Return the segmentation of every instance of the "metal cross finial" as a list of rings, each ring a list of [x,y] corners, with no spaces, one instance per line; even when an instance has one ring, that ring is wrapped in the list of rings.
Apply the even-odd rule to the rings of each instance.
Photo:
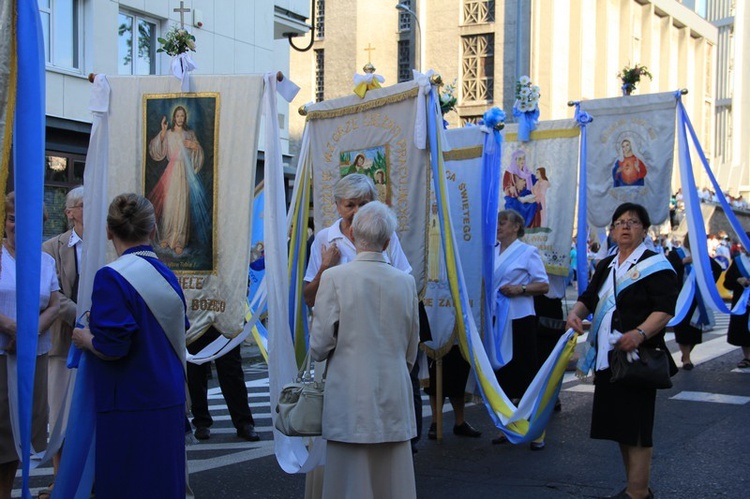
[[[363,49],[364,50],[368,52],[368,63],[371,63],[371,52],[377,49],[373,48],[375,47],[371,47],[371,45],[368,41],[368,45],[367,48]]]
[[[189,8],[185,8],[184,5],[184,1],[182,0],[180,2],[180,7],[178,8],[173,9],[174,12],[179,12],[180,16],[181,29],[182,27],[184,30],[184,14],[189,12],[192,10]]]

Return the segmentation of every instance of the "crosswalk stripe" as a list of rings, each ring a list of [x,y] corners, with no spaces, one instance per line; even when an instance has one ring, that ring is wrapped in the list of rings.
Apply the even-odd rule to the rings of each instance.
[[[713,393],[689,391],[683,391],[669,398],[672,400],[681,400],[695,402],[705,402],[726,404],[739,405],[743,405],[750,402],[750,397]]]

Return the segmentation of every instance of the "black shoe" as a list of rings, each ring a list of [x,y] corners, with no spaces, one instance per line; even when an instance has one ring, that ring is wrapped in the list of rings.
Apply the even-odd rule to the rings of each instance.
[[[454,435],[470,437],[477,438],[481,437],[482,433],[471,426],[468,422],[464,421],[461,425],[455,426],[453,427],[453,431]]]
[[[199,440],[206,440],[210,438],[210,429],[207,427],[197,427],[194,433],[195,438]]]
[[[541,451],[545,449],[545,443],[544,441],[540,442],[536,442],[532,441],[531,443],[530,441],[530,450],[533,451]]]
[[[436,440],[437,436],[436,423],[432,423],[429,428],[428,433],[428,439],[431,440]]]
[[[500,445],[509,443],[508,437],[504,436],[506,435],[501,433],[498,437],[491,440],[491,444],[494,445]]]
[[[260,437],[252,424],[247,424],[238,429],[237,430],[237,436],[243,439],[253,442],[259,441]]]

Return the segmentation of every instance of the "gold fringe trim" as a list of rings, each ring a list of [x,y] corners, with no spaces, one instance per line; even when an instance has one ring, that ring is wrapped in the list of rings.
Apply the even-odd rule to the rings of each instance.
[[[17,42],[16,38],[17,34],[16,30],[17,18],[17,6],[14,2],[11,15],[11,43],[10,72],[8,98],[6,109],[5,130],[4,129],[2,156],[0,159],[0,202],[0,220],[5,220],[5,194],[7,191],[7,181],[9,174],[9,168],[12,140],[12,134],[16,103],[17,93]]]
[[[346,116],[363,112],[390,104],[401,102],[410,99],[415,98],[418,94],[420,88],[416,87],[405,92],[372,100],[367,102],[341,108],[329,110],[313,111],[308,111],[306,118],[307,122],[317,119],[328,119]]]
[[[460,148],[447,151],[444,151],[443,154],[444,161],[459,161],[477,158],[482,156],[483,152],[483,145],[474,146],[465,148]]]
[[[578,128],[572,128],[568,129],[559,129],[551,130],[533,131],[530,135],[531,140],[540,140],[562,138],[569,138],[578,137],[580,132]],[[518,132],[506,133],[506,141],[518,141]]]

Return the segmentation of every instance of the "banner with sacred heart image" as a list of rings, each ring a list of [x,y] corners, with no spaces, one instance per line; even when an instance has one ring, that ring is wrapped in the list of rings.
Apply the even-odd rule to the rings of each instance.
[[[518,124],[508,124],[505,129],[505,143],[502,162],[503,171],[499,207],[503,209],[514,209],[522,215],[525,221],[525,233],[523,241],[536,247],[539,251],[549,275],[568,276],[569,264],[577,192],[579,128],[575,120],[540,121],[537,128],[532,134],[529,142],[518,141]]]
[[[676,98],[673,92],[656,94],[630,96],[582,101],[579,108],[593,117],[593,121],[587,125],[588,138],[586,159],[588,222],[595,227],[604,227],[610,224],[612,214],[617,206],[625,202],[633,202],[643,205],[649,213],[653,226],[668,220],[675,139]]]
[[[482,186],[483,146],[486,134],[478,127],[457,128],[444,131],[443,155],[450,215],[453,222],[460,261],[463,271],[472,312],[476,325],[483,325],[482,300],[482,250]],[[433,185],[430,181],[430,214],[428,220],[427,279],[423,301],[430,325],[432,339],[423,343],[425,349],[431,357],[441,357],[447,353],[456,341],[455,307],[452,302],[438,217],[438,208]]]
[[[108,143],[109,163],[108,199],[123,192],[143,193],[154,205],[157,221],[157,234],[153,246],[160,259],[174,271],[185,294],[189,321],[188,343],[199,337],[213,324],[226,337],[234,337],[243,330],[247,300],[251,218],[262,97],[264,86],[263,75],[237,76],[191,76],[192,93],[180,93],[178,82],[172,77],[108,77],[111,90]]]
[[[309,148],[300,153],[309,158],[312,168],[314,219],[316,233],[334,223],[339,217],[335,203],[333,189],[338,180],[351,173],[359,173],[369,176],[377,188],[378,199],[392,207],[398,220],[397,234],[404,252],[412,268],[418,291],[422,290],[426,277],[425,245],[426,241],[428,151],[415,147],[414,136],[417,99],[426,99],[414,81],[368,91],[362,100],[355,95],[324,101],[306,106],[306,134],[309,138]]]

